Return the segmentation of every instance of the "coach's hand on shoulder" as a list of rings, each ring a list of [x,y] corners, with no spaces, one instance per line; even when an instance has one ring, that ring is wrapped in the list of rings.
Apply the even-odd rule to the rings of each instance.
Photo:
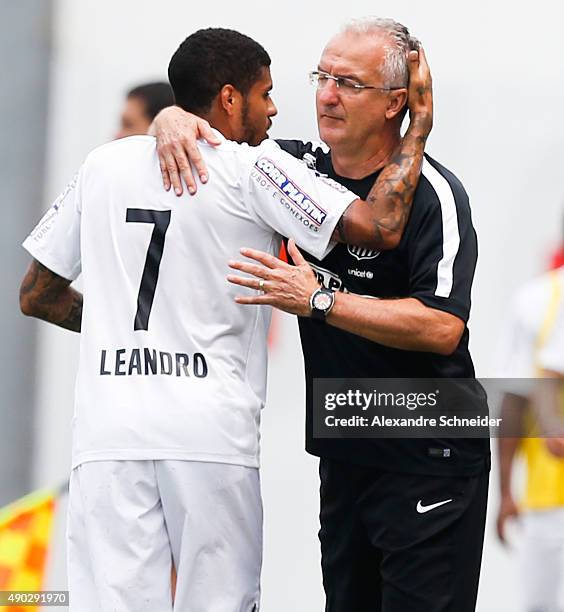
[[[421,132],[421,136],[428,136],[433,126],[433,106],[432,79],[430,69],[423,48],[420,46],[418,50],[411,50],[408,54],[409,81],[408,94],[408,106],[410,114],[410,123],[415,125]]]
[[[221,142],[214,133],[206,120],[187,112],[176,106],[172,106],[164,109],[156,116],[150,128],[149,134],[156,136],[157,142],[157,148],[164,187],[168,191],[172,185],[176,194],[180,196],[183,192],[181,177],[183,178],[190,194],[196,193],[197,188],[192,169],[193,165],[202,183],[207,183],[207,170],[201,154],[197,145],[197,139],[202,138],[212,145],[217,145]]]

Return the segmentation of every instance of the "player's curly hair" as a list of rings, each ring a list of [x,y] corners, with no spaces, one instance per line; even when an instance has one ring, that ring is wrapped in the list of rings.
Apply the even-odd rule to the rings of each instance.
[[[245,96],[259,77],[262,69],[270,66],[271,60],[265,49],[258,43],[249,37],[233,30],[221,28],[200,29],[185,39],[171,58],[168,70],[169,80],[173,90],[176,104],[189,112],[203,113],[208,111],[213,100],[224,85],[230,84]]]

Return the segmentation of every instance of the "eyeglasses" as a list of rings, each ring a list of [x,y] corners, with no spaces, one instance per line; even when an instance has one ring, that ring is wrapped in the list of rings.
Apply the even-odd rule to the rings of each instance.
[[[322,71],[311,71],[309,74],[309,78],[311,85],[320,90],[324,89],[327,85],[329,81],[334,81],[336,86],[343,95],[357,95],[364,90],[368,90],[389,91],[403,88],[399,87],[380,87],[360,84],[349,78],[336,76],[330,74]]]

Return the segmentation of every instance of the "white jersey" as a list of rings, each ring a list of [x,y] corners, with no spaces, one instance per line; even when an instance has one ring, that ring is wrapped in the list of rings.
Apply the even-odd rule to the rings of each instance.
[[[532,280],[519,289],[513,299],[505,325],[499,358],[499,376],[508,379],[505,384],[505,391],[527,397],[532,390],[532,381],[526,380],[538,376],[540,369],[552,370],[564,374],[564,266],[557,271],[544,274]],[[539,347],[539,341],[542,328],[546,324],[547,317],[551,318],[547,335]],[[558,284],[557,303],[552,305],[555,289],[553,285],[555,278]]]
[[[554,314],[554,318],[549,336],[545,342],[539,353],[538,360],[538,364],[540,368],[554,372],[564,377],[564,265],[555,273],[558,281],[558,289],[556,289],[558,297],[558,305],[557,310]]]
[[[237,305],[233,297],[249,290],[227,283],[228,259],[242,259],[238,249],[244,246],[278,254],[281,234],[295,239],[299,246],[320,259],[332,249],[331,237],[338,220],[356,196],[339,185],[316,174],[268,140],[255,148],[224,140],[218,147],[200,146],[211,177],[207,185],[200,185],[196,195],[179,197],[163,190],[154,137],[138,136],[106,144],[91,153],[75,177],[23,244],[30,254],[53,272],[73,281],[82,270],[84,293],[79,369],[76,387],[72,467],[91,460],[148,459],[195,460],[259,466],[259,413],[265,401],[269,307]]]

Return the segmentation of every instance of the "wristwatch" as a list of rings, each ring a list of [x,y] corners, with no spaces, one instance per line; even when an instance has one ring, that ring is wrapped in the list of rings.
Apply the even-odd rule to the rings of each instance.
[[[311,317],[317,320],[324,321],[334,305],[335,299],[335,292],[324,288],[319,288],[312,294],[310,299],[311,313]]]

